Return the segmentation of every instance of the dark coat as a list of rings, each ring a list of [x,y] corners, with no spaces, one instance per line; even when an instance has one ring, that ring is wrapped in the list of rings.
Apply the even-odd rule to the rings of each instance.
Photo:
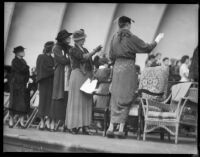
[[[194,51],[192,59],[192,62],[190,67],[189,76],[190,78],[195,80],[196,81],[200,80],[199,79],[199,75],[198,64],[198,46]]]
[[[54,71],[53,66],[54,68],[54,60],[52,56],[49,56],[45,54],[42,54],[38,56],[36,66],[37,77],[37,81],[39,85],[39,99],[38,116],[40,117],[49,116],[50,107],[52,100],[53,81]]]
[[[26,114],[28,111],[29,107],[26,100],[26,85],[29,79],[29,67],[24,59],[20,59],[16,57],[12,60],[11,70],[11,74],[10,89],[10,100],[9,109],[14,112],[20,114]]]
[[[54,68],[53,70],[54,64],[54,62],[53,57],[45,55],[46,54],[40,54],[37,59],[36,64],[36,71],[37,75],[36,78],[36,82],[39,82],[44,79],[51,77],[53,77],[54,73]]]
[[[70,50],[69,55],[70,53],[71,65],[72,69],[74,69],[78,68],[84,71],[87,70],[85,71],[91,72],[93,69],[93,62],[91,57],[88,59],[84,59],[83,55],[86,54],[88,54],[89,53],[87,49],[83,47],[84,52],[75,44],[76,45],[72,48]]]
[[[70,61],[69,58],[66,57],[67,54],[68,56],[69,50],[71,47],[72,46],[65,46],[59,43],[56,43],[52,51],[53,51],[54,55],[55,69],[54,73],[53,88],[52,98],[55,99],[60,99],[64,98],[64,88],[65,82],[64,84],[65,77],[64,73],[65,71],[65,67],[66,65],[70,65]]]

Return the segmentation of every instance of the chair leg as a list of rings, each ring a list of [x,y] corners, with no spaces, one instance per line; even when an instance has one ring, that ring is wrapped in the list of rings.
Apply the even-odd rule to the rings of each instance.
[[[55,128],[56,132],[57,131],[60,125],[60,119],[57,123],[56,127]]]
[[[144,126],[143,137],[143,141],[147,140],[146,139],[146,126],[147,128],[146,122]]]
[[[164,131],[161,127],[160,132],[160,139],[163,140],[164,140]]]
[[[168,135],[168,140],[171,141],[170,134],[169,132]]]
[[[176,128],[175,139],[175,144],[179,143],[178,142],[178,136],[179,124],[177,124],[175,130]]]
[[[17,127],[18,123],[19,125],[20,119],[19,117],[15,125],[13,126],[16,127]]]
[[[107,124],[107,112],[105,112],[104,115],[104,123],[103,136],[105,137],[106,136]]]
[[[128,136],[128,124],[126,123],[124,128],[125,134],[125,136]]]

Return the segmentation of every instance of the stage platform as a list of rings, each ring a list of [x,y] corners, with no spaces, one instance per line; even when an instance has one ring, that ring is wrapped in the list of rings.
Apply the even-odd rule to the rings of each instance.
[[[191,137],[179,137],[179,144],[174,144],[174,137],[171,137],[171,141],[168,140],[166,136],[164,141],[159,140],[159,135],[147,135],[147,140],[145,141],[140,140],[140,141],[136,139],[136,134],[130,133],[126,139],[110,139],[101,136],[101,133],[93,135],[80,135],[82,134],[75,135],[68,133],[58,132],[40,131],[36,129],[32,128],[26,129],[12,128],[11,130],[8,126],[4,126],[4,130],[3,149],[4,152],[11,152],[15,151],[20,152],[77,152],[100,153],[148,153],[171,154],[197,154],[197,146],[196,139]]]

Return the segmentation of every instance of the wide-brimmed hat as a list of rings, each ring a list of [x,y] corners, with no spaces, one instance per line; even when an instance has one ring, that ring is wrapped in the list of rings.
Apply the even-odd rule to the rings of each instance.
[[[15,53],[16,55],[16,53],[24,51],[25,48],[22,46],[18,46],[14,48],[13,53]]]
[[[67,38],[73,34],[68,32],[68,31],[64,29],[65,30],[61,30],[58,34],[56,38],[56,40],[60,40],[61,41]]]
[[[84,29],[80,29],[80,30],[74,32],[73,35],[73,40],[76,41],[86,38],[87,36],[85,33]]]

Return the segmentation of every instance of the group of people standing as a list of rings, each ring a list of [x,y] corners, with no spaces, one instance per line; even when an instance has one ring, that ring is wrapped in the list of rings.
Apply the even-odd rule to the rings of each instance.
[[[92,56],[101,50],[102,46],[99,46],[89,53],[87,49],[83,46],[85,42],[86,36],[84,29],[79,30],[71,33],[65,30],[60,31],[56,38],[57,42],[49,41],[45,43],[43,53],[38,56],[36,64],[36,80],[38,84],[39,94],[39,110],[38,115],[41,120],[39,128],[42,130],[46,128],[51,131],[55,131],[55,125],[58,120],[62,121],[63,123],[64,130],[68,129],[72,133],[77,134],[82,127],[82,134],[89,134],[87,130],[91,123],[92,117],[92,96],[81,91],[80,88],[87,79],[94,77],[94,71],[95,63]],[[109,58],[113,65],[112,82],[110,87],[111,97],[110,105],[111,107],[111,118],[109,127],[107,131],[107,137],[114,138],[114,124],[119,124],[118,138],[122,138],[125,136],[124,131],[124,126],[128,116],[128,112],[131,105],[134,100],[134,94],[137,89],[138,84],[137,75],[137,68],[135,65],[136,53],[146,53],[150,54],[163,37],[165,34],[160,34],[156,37],[155,41],[150,44],[146,43],[131,32],[131,23],[135,21],[130,18],[122,15],[118,20],[119,30],[114,35],[111,41],[109,54]],[[19,111],[23,116],[26,112],[25,107],[25,101],[24,94],[29,75],[29,68],[23,58],[24,56],[24,48],[21,46],[14,49],[15,57],[12,62],[12,71],[13,75],[11,83],[10,111]],[[74,41],[74,47],[70,46],[71,35]],[[13,119],[10,117],[9,126],[13,126]],[[20,123],[23,127],[23,117]]]
[[[92,78],[93,64],[92,56],[101,50],[101,46],[98,46],[93,52],[89,53],[87,49],[83,47],[85,41],[86,35],[83,29],[73,32],[74,47],[70,46],[71,37],[72,33],[70,33],[65,30],[60,31],[56,39],[57,43],[50,41],[45,44],[44,53],[38,56],[36,67],[36,71],[38,72],[38,81],[40,97],[39,108],[39,114],[41,118],[40,129],[44,129],[45,127],[51,131],[55,131],[55,123],[59,121],[59,120],[63,122],[64,131],[67,128],[73,133],[77,134],[81,127],[83,134],[88,134],[87,127],[91,124],[92,101],[92,95],[86,94],[80,91],[81,86],[88,78]],[[44,116],[47,116],[46,125],[45,123]],[[54,59],[51,55],[52,52],[54,55]]]
[[[69,129],[73,133],[77,133],[81,127],[84,134],[88,134],[87,128],[91,122],[92,100],[92,96],[84,93],[80,91],[80,87],[88,78],[92,78],[93,67],[94,63],[91,57],[101,50],[102,46],[99,46],[90,53],[83,46],[85,42],[86,35],[83,29],[71,33],[65,30],[61,30],[56,37],[57,42],[49,41],[45,43],[43,53],[38,56],[36,63],[36,81],[38,85],[39,95],[38,115],[41,119],[39,129],[42,130],[47,129],[50,131],[55,131],[55,124],[60,120],[65,128]],[[14,112],[14,110],[18,110],[22,116],[20,124],[24,128],[23,120],[24,116],[29,111],[25,109],[26,104],[24,95],[29,76],[29,67],[23,58],[25,54],[23,46],[19,46],[14,49],[15,57],[12,62],[12,78],[11,85],[10,106],[9,104],[10,113]],[[9,122],[9,126],[13,128],[13,117],[11,113]],[[73,33],[74,47],[70,46],[71,38]],[[21,85],[20,90],[14,85],[19,84]],[[19,114],[16,111],[15,114]]]

